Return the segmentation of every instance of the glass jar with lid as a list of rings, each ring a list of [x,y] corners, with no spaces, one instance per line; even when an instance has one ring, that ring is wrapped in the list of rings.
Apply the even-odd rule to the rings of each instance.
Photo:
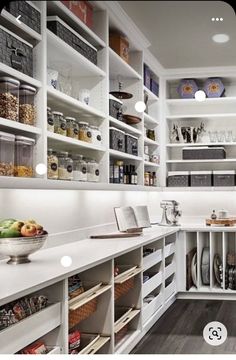
[[[19,119],[19,89],[20,83],[18,80],[8,77],[0,77],[0,117],[7,119],[13,120],[14,121],[18,121]]]
[[[35,140],[27,137],[20,136],[16,136],[15,139],[15,160],[14,175],[18,177],[33,177],[33,153],[35,142]]]
[[[101,146],[102,142],[101,130],[100,130],[98,126],[91,125],[92,141],[93,144],[99,146]]]
[[[79,140],[84,141],[90,143],[92,142],[92,136],[91,129],[89,123],[85,122],[79,122]]]
[[[66,120],[67,128],[67,136],[73,138],[78,139],[79,127],[78,123],[75,118],[71,117],[66,117],[65,120]]]
[[[0,132],[0,176],[13,176],[14,174],[14,154],[15,136],[11,134],[3,132]]]
[[[66,136],[67,131],[66,130],[66,121],[64,117],[63,118],[63,113],[55,111],[53,111],[52,114],[53,114],[54,122],[54,132],[58,134]]]
[[[73,179],[76,181],[81,181],[86,182],[87,180],[87,164],[83,156],[81,155],[73,155],[72,160],[73,158]]]
[[[50,107],[47,107],[47,130],[51,132],[54,132],[54,118]]]
[[[100,173],[99,169],[99,165],[97,161],[93,159],[87,159],[87,177],[89,182],[97,182],[99,181]]]
[[[68,156],[68,152],[62,151],[61,151],[57,153],[58,161],[58,179],[63,180],[73,180],[73,160]]]
[[[34,102],[36,91],[37,93],[36,88],[33,87],[28,85],[21,85],[19,89],[19,121],[22,123],[29,125],[35,125],[36,119],[36,108]]]
[[[48,149],[47,158],[47,175],[48,179],[54,179],[54,180],[58,179],[58,158],[56,154],[57,153],[52,150],[54,149]]]

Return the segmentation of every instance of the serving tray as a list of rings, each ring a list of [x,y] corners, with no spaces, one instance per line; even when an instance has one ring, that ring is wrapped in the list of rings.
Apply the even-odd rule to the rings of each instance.
[[[236,218],[231,217],[233,218],[219,219],[206,219],[206,225],[209,226],[228,226],[232,227],[232,226],[236,225]]]

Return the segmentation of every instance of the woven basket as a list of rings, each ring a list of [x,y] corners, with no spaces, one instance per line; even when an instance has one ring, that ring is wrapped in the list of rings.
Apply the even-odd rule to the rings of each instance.
[[[84,292],[84,288],[83,287],[79,287],[79,288],[69,293],[69,298],[71,299],[79,295]]]
[[[119,341],[121,341],[123,337],[127,334],[128,330],[128,324],[124,326],[119,332],[115,334],[115,341],[116,345]]]
[[[95,312],[97,308],[98,298],[94,298],[96,299],[93,299],[87,303],[75,310],[69,310],[69,329],[73,328],[75,326],[83,320],[87,318],[93,313]]]
[[[134,277],[133,277],[129,279],[128,280],[121,284],[115,284],[115,300],[116,300],[125,294],[132,288],[134,287]]]

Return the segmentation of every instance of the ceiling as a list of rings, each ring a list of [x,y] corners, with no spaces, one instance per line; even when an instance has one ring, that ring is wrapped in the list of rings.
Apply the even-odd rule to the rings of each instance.
[[[219,66],[236,66],[236,17],[233,8],[225,2],[221,1],[118,1],[121,6],[147,38],[151,44],[150,50],[165,68],[175,68]],[[222,44],[213,42],[212,36],[218,33],[227,33],[230,37],[230,42]],[[222,17],[224,21],[212,22],[212,17]]]

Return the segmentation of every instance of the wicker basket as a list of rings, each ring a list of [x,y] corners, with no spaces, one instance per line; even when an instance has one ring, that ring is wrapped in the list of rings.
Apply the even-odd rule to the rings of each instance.
[[[115,284],[115,300],[116,300],[127,293],[130,289],[134,287],[134,276],[123,283],[119,284]]]
[[[82,287],[80,287],[76,289],[75,290],[70,292],[69,294],[69,298],[71,299],[83,293],[84,292],[84,288]]]
[[[120,341],[121,341],[123,337],[127,334],[128,330],[128,324],[124,326],[119,332],[115,334],[115,344],[116,344]]]
[[[95,298],[75,310],[69,310],[69,329],[73,328],[75,326],[83,320],[87,318],[93,313],[95,312],[97,308],[98,298]]]

